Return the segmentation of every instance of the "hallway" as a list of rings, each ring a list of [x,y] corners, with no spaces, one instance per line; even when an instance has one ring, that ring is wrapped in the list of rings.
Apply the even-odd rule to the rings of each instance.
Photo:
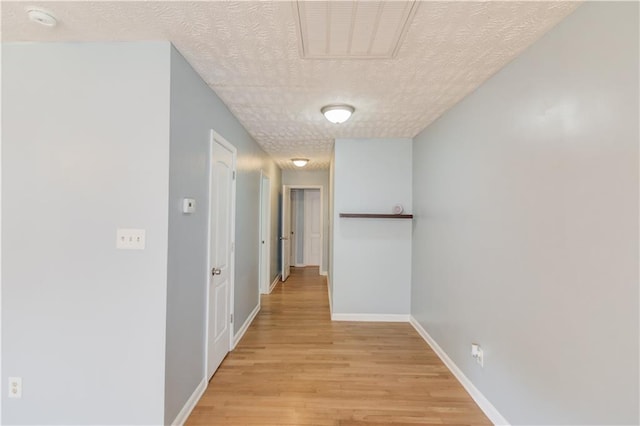
[[[292,268],[292,274],[286,283],[278,283],[271,294],[262,296],[260,312],[235,350],[230,352],[210,382],[207,390],[187,421],[186,425],[353,425],[376,424],[449,424],[482,425],[490,423],[463,388],[411,326],[406,323],[331,322],[325,277],[318,275],[318,268]]]

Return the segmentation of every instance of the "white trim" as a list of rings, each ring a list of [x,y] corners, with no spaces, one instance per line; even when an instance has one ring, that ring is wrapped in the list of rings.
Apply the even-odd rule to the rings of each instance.
[[[231,234],[230,236],[232,252],[230,262],[230,278],[229,311],[232,318],[235,318],[234,311],[235,285],[235,262],[236,252],[235,248],[236,200],[237,172],[237,148],[212,129],[212,141],[216,141],[229,150],[232,154],[233,169],[234,177],[232,180],[231,197],[231,201],[230,230]],[[234,323],[230,322],[229,344],[230,344],[229,350],[234,349],[234,334],[233,336]]]
[[[326,271],[319,271],[319,274],[322,276],[328,276],[328,272]]]
[[[269,288],[268,278],[270,274],[271,252],[271,178],[261,169],[260,176],[260,192],[259,203],[260,203],[258,248],[259,252],[259,294],[269,294]],[[265,201],[263,198],[265,187],[265,179],[267,182],[269,191],[269,198]],[[263,229],[263,222],[267,223],[266,229]],[[266,212],[262,210],[266,201]],[[264,239],[264,244],[261,243],[263,237]],[[266,218],[262,216],[266,214]]]
[[[230,143],[214,130],[210,128],[209,151],[209,207],[207,231],[207,259],[206,282],[206,300],[205,304],[206,310],[205,337],[204,358],[205,356],[203,380],[208,383],[209,343],[209,324],[210,304],[209,306],[210,275],[213,265],[211,265],[211,217],[212,213],[211,204],[211,194],[213,166],[212,167],[213,153],[213,145],[217,142],[232,153],[232,168],[233,172],[236,176],[232,181],[231,196],[232,210],[230,220],[230,236],[232,251],[230,262],[230,266],[229,312],[232,319],[234,312],[235,265],[235,233],[236,211],[236,190],[237,174],[236,170],[237,160],[237,149]],[[232,348],[233,340],[234,336],[233,331],[234,326],[231,321],[229,324],[229,352]]]
[[[330,318],[334,321],[347,321],[370,322],[409,322],[409,315],[401,314],[370,314],[348,313],[332,313]]]
[[[311,266],[318,266],[318,270],[322,267],[324,250],[324,218],[323,187],[316,190],[302,190],[303,222],[303,238],[302,242],[303,250],[303,256],[302,263]],[[320,244],[317,263],[313,261],[312,251],[314,236],[313,228],[314,216],[317,214],[320,225],[318,239]],[[319,204],[319,209],[311,209],[313,200],[317,195]]]
[[[453,361],[449,357],[446,353],[428,333],[414,317],[410,315],[410,323],[418,333],[438,356],[456,378],[462,385],[479,407],[494,425],[509,425],[509,423],[498,411],[484,395],[480,392]]]
[[[289,259],[290,267],[299,266],[298,251],[298,221],[298,210],[304,215],[304,193],[299,193],[296,191],[290,191],[289,202],[289,213],[288,213],[290,229],[289,237],[290,255]],[[304,249],[304,238],[302,244]],[[304,224],[304,218],[301,223]],[[300,206],[301,202],[303,206]]]
[[[320,226],[322,230],[321,235],[321,250],[320,255],[319,270],[322,266],[324,261],[324,256],[325,244],[328,244],[328,241],[325,241],[324,230],[324,225],[325,219],[329,219],[324,217],[324,197],[325,185],[305,185],[287,184],[283,184],[283,199],[287,188],[290,190],[293,189],[320,189]],[[283,201],[283,210],[282,214],[285,215],[284,208],[284,199]],[[289,202],[289,210],[291,210],[291,206]],[[299,267],[298,265],[290,265],[292,266]],[[299,265],[302,266],[308,266],[306,265]]]
[[[240,329],[235,335],[232,342],[231,350],[234,350],[237,345],[240,341],[259,312],[261,308],[260,302],[256,307],[251,313]]]
[[[204,393],[207,387],[207,381],[203,378],[192,394],[186,402],[171,424],[173,426],[182,426],[186,421],[193,410],[194,409]]]
[[[281,260],[280,267],[282,279],[284,281],[289,278],[291,265],[291,245],[290,241],[291,223],[291,193],[290,188],[286,185],[282,185],[281,210],[281,235],[279,235],[280,244]],[[289,251],[286,252],[287,241],[289,241]]]
[[[281,276],[280,272],[279,274],[277,274],[274,280],[271,284],[268,293],[270,294],[273,290],[274,288],[280,280]]]

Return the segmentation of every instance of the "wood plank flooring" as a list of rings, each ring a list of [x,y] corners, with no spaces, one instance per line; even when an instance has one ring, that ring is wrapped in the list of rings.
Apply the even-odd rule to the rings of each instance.
[[[279,283],[271,294],[262,296],[261,311],[235,350],[228,355],[210,382],[207,390],[187,421],[186,425],[310,425],[423,424],[488,425],[489,421],[435,354],[408,323],[331,322],[325,278],[318,275],[318,268],[292,268],[292,274],[286,283]]]

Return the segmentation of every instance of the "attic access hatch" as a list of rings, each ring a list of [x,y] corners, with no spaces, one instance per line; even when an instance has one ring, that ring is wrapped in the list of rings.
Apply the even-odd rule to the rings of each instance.
[[[308,1],[298,0],[294,6],[297,17],[298,36],[300,53],[303,59],[391,59],[395,57],[419,4],[415,1]]]

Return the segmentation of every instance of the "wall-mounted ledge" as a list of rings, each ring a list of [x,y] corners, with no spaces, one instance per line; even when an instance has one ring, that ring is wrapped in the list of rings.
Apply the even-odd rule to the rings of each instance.
[[[345,218],[369,218],[392,219],[412,219],[414,215],[410,214],[378,214],[356,213],[340,213],[338,217]]]

